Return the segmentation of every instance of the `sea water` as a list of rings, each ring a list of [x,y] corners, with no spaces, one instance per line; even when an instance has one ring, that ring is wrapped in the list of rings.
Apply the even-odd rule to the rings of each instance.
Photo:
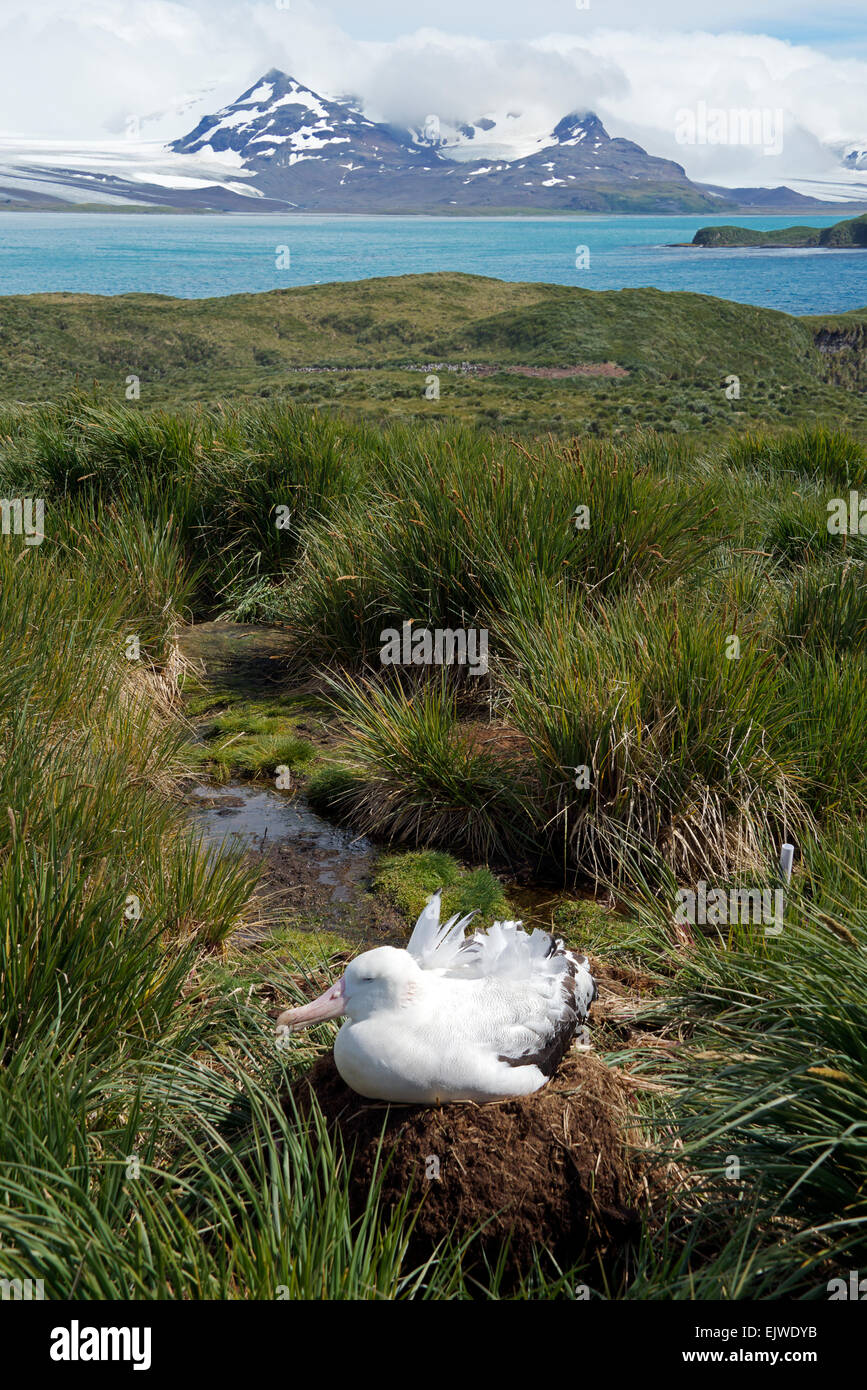
[[[310,284],[437,271],[459,271],[513,281],[547,282],[599,290],[644,287],[695,292],[798,314],[840,312],[867,305],[867,250],[707,249],[670,245],[691,240],[698,226],[732,222],[761,230],[797,224],[825,227],[840,217],[576,216],[540,217],[436,217],[412,216],[111,214],[0,212],[0,295],[67,291],[107,295],[141,292],[193,298],[255,292]]]

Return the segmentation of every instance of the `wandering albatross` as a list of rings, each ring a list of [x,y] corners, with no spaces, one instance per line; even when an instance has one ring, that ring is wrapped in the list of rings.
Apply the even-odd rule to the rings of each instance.
[[[316,1001],[282,1012],[276,1024],[281,1033],[345,1015],[334,1045],[334,1062],[345,1083],[363,1097],[395,1102],[433,1104],[461,1101],[488,1102],[536,1092],[552,1076],[587,1016],[598,991],[586,959],[568,951],[561,940],[539,929],[526,933],[519,921],[495,922],[489,930],[465,937],[465,929],[476,913],[440,923],[440,890],[429,899],[404,950],[385,946],[362,953],[351,961],[342,977]]]

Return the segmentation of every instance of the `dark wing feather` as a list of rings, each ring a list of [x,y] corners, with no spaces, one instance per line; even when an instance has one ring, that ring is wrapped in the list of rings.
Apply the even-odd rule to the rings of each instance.
[[[548,1077],[553,1075],[571,1046],[578,1029],[588,1017],[592,1002],[599,996],[595,980],[589,975],[593,993],[579,993],[576,984],[576,975],[589,971],[586,959],[577,957],[565,949],[561,940],[552,937],[548,955],[561,955],[567,963],[567,969],[562,979],[562,1007],[559,1017],[553,1021],[550,1031],[540,1041],[539,1046],[528,1049],[516,1057],[501,1055],[497,1059],[513,1067],[534,1065]]]

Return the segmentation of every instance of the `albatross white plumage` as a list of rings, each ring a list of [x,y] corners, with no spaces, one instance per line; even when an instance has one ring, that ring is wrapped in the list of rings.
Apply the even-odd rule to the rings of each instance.
[[[278,1019],[278,1029],[293,1029],[346,1015],[334,1045],[334,1061],[343,1080],[360,1095],[385,1101],[434,1104],[459,1101],[487,1102],[531,1093],[542,1087],[557,1068],[598,993],[586,959],[567,951],[560,940],[539,929],[526,933],[518,921],[495,922],[487,932],[464,933],[475,913],[440,924],[440,892],[436,892],[421,913],[405,950],[384,946],[362,953],[349,964],[343,977],[313,1003],[284,1011]]]

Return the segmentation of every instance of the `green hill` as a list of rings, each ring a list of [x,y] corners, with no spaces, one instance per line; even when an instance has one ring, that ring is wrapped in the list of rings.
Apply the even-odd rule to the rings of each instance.
[[[829,228],[823,229],[820,238],[820,245],[831,247],[867,247],[867,213],[856,218],[842,221]]]
[[[851,361],[844,379],[834,373],[833,355],[816,345],[824,322],[700,295],[645,289],[598,291],[544,284],[514,284],[477,276],[447,273],[377,279],[197,300],[137,294],[114,297],[56,294],[0,298],[0,400],[51,400],[74,386],[89,388],[96,382],[107,395],[124,400],[129,376],[138,379],[141,404],[212,403],[231,397],[280,395],[369,415],[472,420],[524,429],[603,431],[638,422],[662,428],[703,429],[756,421],[793,423],[822,413],[861,429],[867,421],[867,407],[851,388]],[[435,369],[441,381],[438,401],[425,398],[425,376]],[[740,379],[739,397],[725,396],[729,377]]]
[[[817,228],[802,226],[764,230],[731,225],[701,227],[694,236],[692,245],[711,248],[724,247],[763,247],[768,248],[787,247],[791,248],[816,247],[840,248],[851,247],[867,247],[867,213],[855,218],[841,221],[828,228]]]

